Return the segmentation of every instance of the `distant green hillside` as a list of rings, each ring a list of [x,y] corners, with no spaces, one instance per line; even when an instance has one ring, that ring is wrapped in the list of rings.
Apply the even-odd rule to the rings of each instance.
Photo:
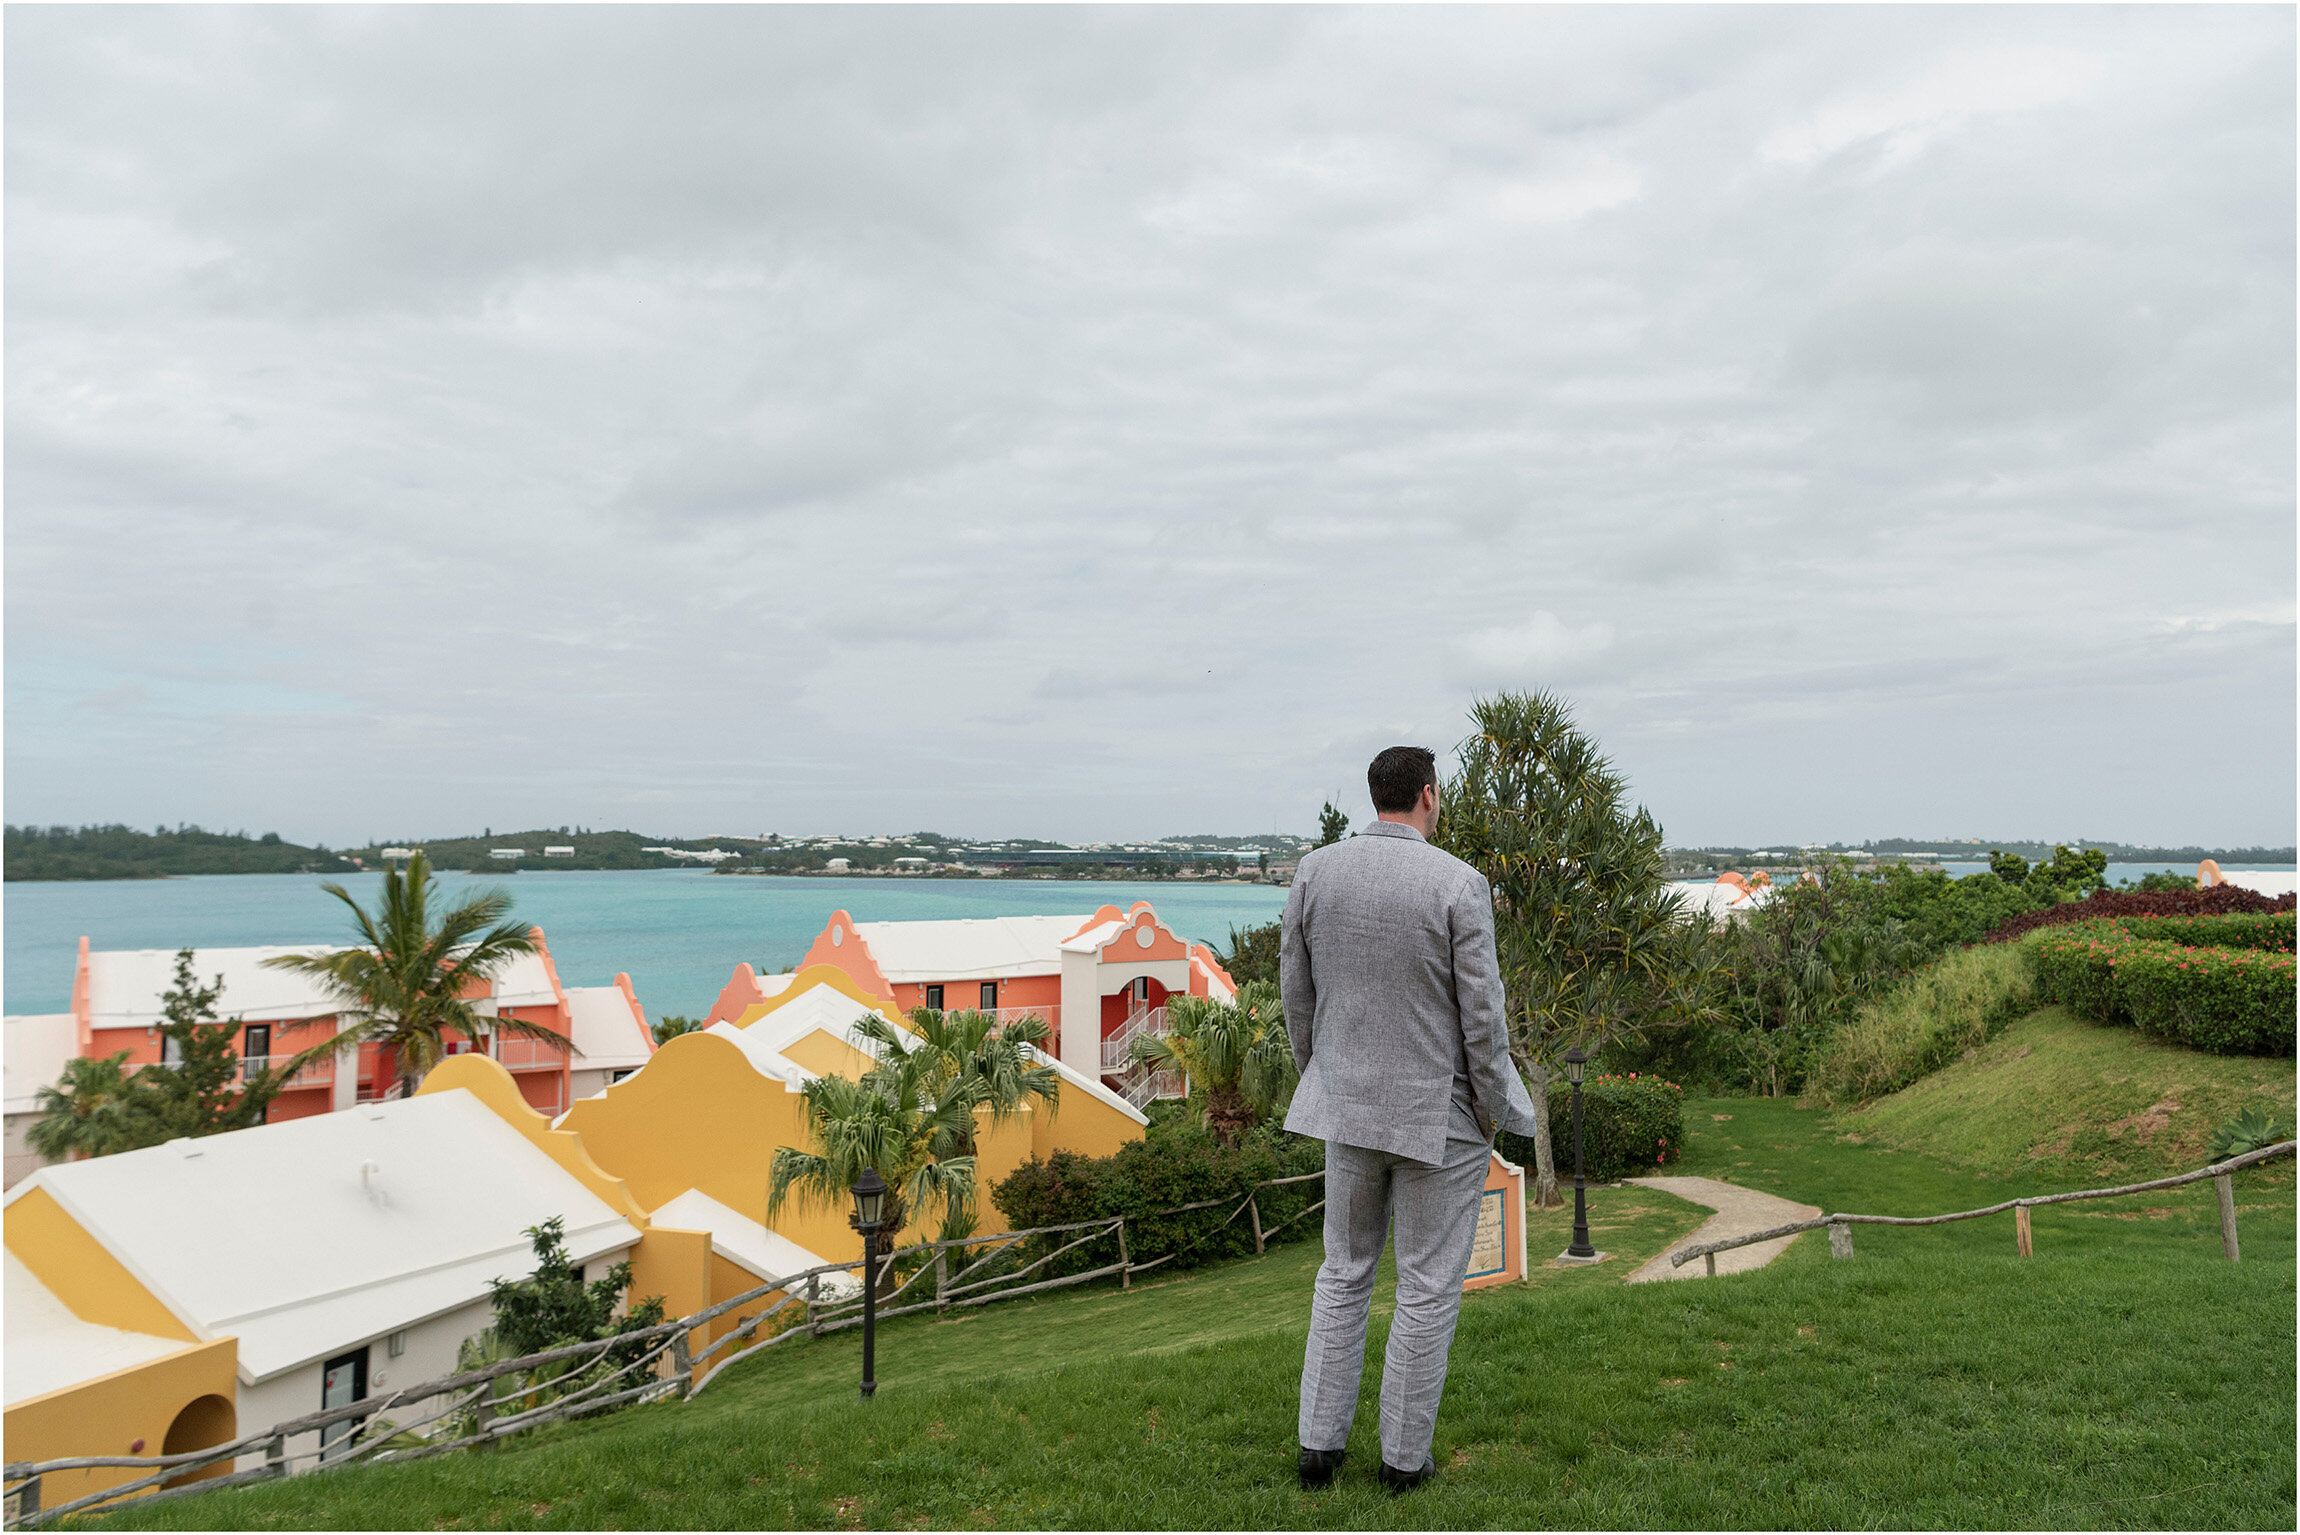
[[[253,873],[354,872],[356,867],[347,857],[322,847],[306,847],[282,841],[275,832],[251,838],[244,832],[218,833],[187,825],[144,832],[122,825],[74,827],[38,827],[5,826],[4,871],[6,880],[81,880],[155,878],[179,875]]]

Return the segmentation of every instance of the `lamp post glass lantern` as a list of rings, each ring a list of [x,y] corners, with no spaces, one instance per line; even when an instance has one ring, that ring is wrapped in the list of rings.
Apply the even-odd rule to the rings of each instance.
[[[875,1395],[875,1294],[877,1282],[878,1234],[882,1226],[887,1185],[875,1168],[867,1167],[851,1188],[855,1206],[855,1223],[864,1236],[863,1295],[863,1356],[860,1395],[865,1401]]]
[[[1572,1237],[1566,1256],[1573,1259],[1594,1260],[1598,1255],[1590,1240],[1586,1215],[1582,1116],[1582,1087],[1587,1059],[1586,1053],[1577,1044],[1566,1052],[1564,1063],[1573,1091],[1574,1117],[1574,1220]]]

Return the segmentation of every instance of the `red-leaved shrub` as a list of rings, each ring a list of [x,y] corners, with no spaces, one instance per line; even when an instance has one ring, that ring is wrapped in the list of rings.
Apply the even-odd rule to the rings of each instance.
[[[2079,921],[2142,917],[2207,916],[2293,911],[2297,902],[2293,893],[2270,898],[2231,883],[2204,888],[2148,892],[2097,890],[2088,898],[2018,914],[1986,935],[1984,941],[1993,943],[2014,940],[2041,928]]]

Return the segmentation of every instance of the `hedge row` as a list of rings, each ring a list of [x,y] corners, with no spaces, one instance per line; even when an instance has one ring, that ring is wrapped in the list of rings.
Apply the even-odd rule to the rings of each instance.
[[[1582,1091],[1584,1175],[1589,1182],[1611,1182],[1680,1159],[1684,1137],[1681,1088],[1655,1075],[1632,1073],[1585,1078]],[[1547,1116],[1555,1167],[1561,1179],[1571,1178],[1573,1167],[1573,1088],[1559,1079],[1549,1086]],[[1497,1141],[1502,1156],[1531,1170],[1537,1163],[1531,1138],[1504,1132]]]
[[[1325,1144],[1267,1127],[1248,1134],[1235,1148],[1222,1148],[1201,1125],[1176,1125],[1100,1159],[1057,1150],[1046,1162],[1032,1160],[992,1187],[991,1197],[1012,1231],[1126,1214],[1128,1254],[1135,1263],[1176,1252],[1173,1267],[1184,1268],[1255,1251],[1249,1216],[1223,1223],[1250,1188],[1261,1182],[1322,1170]],[[1263,1190],[1256,1202],[1265,1231],[1282,1224],[1323,1197],[1322,1180]],[[1058,1258],[1036,1277],[1054,1277],[1104,1265],[1117,1259],[1115,1239],[1087,1243]],[[1293,1240],[1320,1232],[1316,1216],[1287,1225],[1273,1240]],[[1031,1241],[1025,1261],[1057,1248],[1077,1235]],[[1152,1213],[1206,1200],[1224,1200],[1224,1204],[1175,1216]]]
[[[2229,883],[2211,887],[2157,891],[2127,891],[2097,890],[2086,900],[2061,903],[2015,915],[1988,933],[1986,941],[1996,943],[2017,939],[2043,928],[2088,921],[2150,917],[2195,917],[2292,912],[2297,902],[2293,893],[2271,898]]]
[[[2243,945],[2191,945],[2161,931],[2159,921],[2142,918],[2066,925],[2042,935],[2035,944],[2039,993],[2097,1021],[2131,1024],[2145,1033],[2219,1054],[2292,1055],[2295,1041],[2295,968],[2292,915],[2272,919],[2274,931],[2255,926],[2239,936],[2274,941]]]

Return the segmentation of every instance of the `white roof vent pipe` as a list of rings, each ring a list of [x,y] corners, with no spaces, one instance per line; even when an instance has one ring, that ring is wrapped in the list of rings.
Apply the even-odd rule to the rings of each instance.
[[[362,1191],[371,1203],[379,1208],[387,1208],[390,1203],[387,1193],[380,1184],[380,1165],[375,1159],[361,1162],[358,1170]]]

